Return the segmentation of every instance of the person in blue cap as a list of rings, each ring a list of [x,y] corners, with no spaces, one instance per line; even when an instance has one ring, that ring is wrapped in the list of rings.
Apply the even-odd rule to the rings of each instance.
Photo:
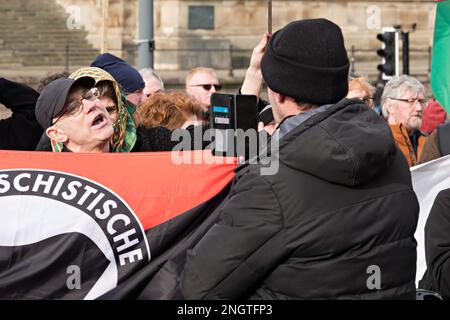
[[[98,55],[91,64],[91,67],[98,67],[110,73],[119,84],[127,100],[137,106],[144,102],[147,98],[144,93],[145,83],[139,72],[127,62],[109,53]]]

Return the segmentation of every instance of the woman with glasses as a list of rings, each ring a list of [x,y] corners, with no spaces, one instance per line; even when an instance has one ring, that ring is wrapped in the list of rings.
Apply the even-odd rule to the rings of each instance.
[[[172,131],[161,126],[147,128],[142,125],[140,117],[134,105],[130,104],[121,91],[119,85],[110,74],[102,69],[92,67],[79,70],[70,76],[73,78],[88,76],[93,77],[96,81],[96,85],[100,91],[100,99],[113,118],[113,124],[115,133],[112,142],[113,152],[139,152],[162,151],[171,151],[176,143],[171,141]],[[116,103],[117,109],[115,110],[111,107]]]
[[[100,100],[112,118],[114,131],[114,135],[111,142],[112,151],[117,152],[130,152],[133,148],[136,142],[136,130],[133,115],[135,112],[135,106],[129,103],[122,93],[118,84],[110,74],[102,69],[94,67],[90,67],[86,68],[81,68],[68,77],[76,80],[83,77],[88,77],[95,80],[95,85],[99,90],[99,96]]]
[[[94,79],[87,77],[83,77],[76,80],[67,78],[61,78],[54,81],[47,85],[43,90],[36,104],[36,118],[50,140],[51,144],[51,150],[58,152],[97,153],[107,152],[111,151],[110,141],[114,133],[111,118],[99,99],[98,89],[94,87],[95,83]]]
[[[128,102],[121,91],[119,86],[109,73],[99,68],[90,67],[81,69],[71,74],[68,80],[84,81],[89,80],[93,85],[75,89],[67,89],[68,83],[63,86],[68,92],[66,101],[59,112],[52,117],[53,122],[47,124],[46,128],[51,127],[64,126],[69,137],[62,140],[55,135],[46,134],[50,139],[50,143],[41,143],[36,150],[60,152],[64,151],[85,152],[135,152],[158,151],[170,151],[176,143],[171,141],[171,131],[163,127],[151,128],[146,128],[135,123],[134,114],[137,108]],[[97,111],[106,116],[111,123],[113,134],[108,138],[107,148],[103,143],[101,149],[96,148],[92,149],[85,148],[90,140],[97,133],[89,129],[89,123],[84,123],[85,115],[91,112],[89,105],[95,104]],[[76,138],[81,147],[71,148],[67,147],[67,141],[78,136],[78,133],[83,134],[83,139]],[[50,100],[58,95],[59,88],[49,88],[53,90],[47,90],[46,95]],[[51,104],[40,107],[45,111],[45,108],[52,108]],[[54,128],[50,132],[55,133]]]

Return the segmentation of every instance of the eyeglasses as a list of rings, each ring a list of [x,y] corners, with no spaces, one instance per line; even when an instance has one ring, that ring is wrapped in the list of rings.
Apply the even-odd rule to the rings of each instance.
[[[427,99],[411,98],[407,99],[393,98],[389,98],[392,100],[401,101],[409,104],[412,105],[416,102],[419,102],[420,106],[424,108],[428,105],[428,101]]]
[[[373,107],[374,103],[374,97],[366,96],[368,97],[365,97],[361,99],[364,103],[370,107]]]
[[[222,86],[218,84],[198,84],[196,85],[191,85],[191,87],[201,87],[206,91],[210,91],[213,86],[214,86],[215,90],[218,91],[222,89]]]
[[[73,100],[66,105],[62,112],[53,123],[53,125],[57,123],[63,116],[67,114],[71,116],[76,116],[80,113],[83,108],[83,100],[87,100],[93,102],[99,99],[99,92],[97,88],[92,88],[83,94],[81,98]]]

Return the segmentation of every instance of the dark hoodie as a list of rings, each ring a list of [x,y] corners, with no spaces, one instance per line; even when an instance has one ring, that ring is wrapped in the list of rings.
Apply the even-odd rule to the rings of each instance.
[[[181,284],[186,299],[232,299],[241,298],[264,299],[415,299],[416,242],[414,236],[419,210],[418,202],[412,188],[410,172],[403,156],[397,150],[388,126],[375,112],[355,100],[344,100],[309,118],[280,139],[279,148],[272,148],[272,166],[279,159],[279,169],[275,175],[261,175],[261,164],[243,166],[238,169],[228,201],[222,210],[221,219],[188,255]]]

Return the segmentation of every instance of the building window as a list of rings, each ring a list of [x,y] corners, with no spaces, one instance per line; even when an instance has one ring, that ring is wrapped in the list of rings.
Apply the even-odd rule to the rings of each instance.
[[[214,6],[196,6],[192,5],[187,9],[189,10],[188,27],[189,30],[202,29],[210,30],[214,30]]]

